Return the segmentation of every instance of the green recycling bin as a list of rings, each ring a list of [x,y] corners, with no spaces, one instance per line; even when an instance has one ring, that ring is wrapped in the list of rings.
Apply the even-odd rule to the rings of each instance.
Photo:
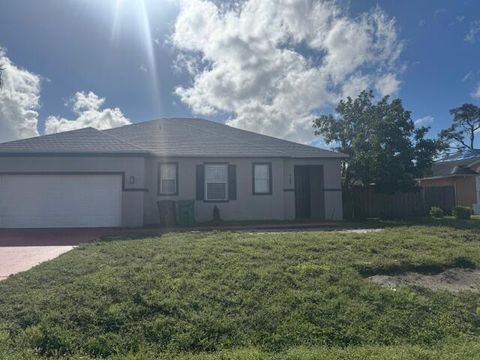
[[[177,201],[178,217],[177,219],[180,226],[190,226],[194,224],[195,224],[194,205],[194,200],[179,200],[181,201]]]

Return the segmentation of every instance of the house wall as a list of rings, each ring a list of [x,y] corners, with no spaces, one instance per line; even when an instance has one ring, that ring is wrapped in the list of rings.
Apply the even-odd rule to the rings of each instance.
[[[196,165],[211,162],[222,162],[236,165],[237,189],[237,199],[226,202],[213,202],[195,201],[195,213],[197,221],[202,222],[213,220],[213,206],[219,207],[222,220],[291,220],[295,219],[294,165],[322,165],[324,170],[325,204],[324,214],[326,219],[338,220],[342,218],[342,196],[340,186],[340,161],[336,159],[307,159],[251,158],[148,158],[146,164],[146,175],[145,184],[148,191],[144,195],[144,219],[145,225],[153,225],[158,223],[158,217],[157,200],[196,200]],[[178,166],[178,195],[162,196],[158,195],[158,164],[162,162],[176,162]],[[254,195],[252,191],[252,166],[253,162],[270,162],[272,166],[272,193],[268,195]],[[316,213],[322,213],[318,209]]]
[[[42,157],[38,156],[30,157],[17,157],[0,157],[0,173],[91,173],[120,173],[124,174],[124,187],[122,195],[122,226],[131,227],[138,227],[143,225],[143,219],[145,179],[145,159],[142,157],[117,157],[83,156],[70,156]],[[130,184],[130,177],[134,176],[134,184]]]
[[[122,173],[124,177],[124,186],[122,198],[122,226],[133,227],[158,224],[159,219],[156,201],[165,199],[182,200],[196,200],[196,165],[208,162],[226,162],[236,165],[237,187],[237,199],[226,202],[218,203],[195,201],[196,220],[202,222],[212,220],[213,208],[216,204],[220,209],[222,220],[295,220],[295,198],[294,165],[322,165],[324,176],[324,218],[328,220],[340,220],[342,216],[342,196],[340,186],[340,161],[336,159],[292,159],[270,158],[156,158],[105,156],[60,156],[0,157],[0,173]],[[179,192],[177,196],[159,196],[157,192],[158,180],[158,166],[159,162],[178,162]],[[252,195],[252,166],[253,162],[272,162],[272,195]],[[315,208],[314,214],[322,214],[321,209]],[[134,177],[134,184],[130,183],[130,177]]]
[[[448,177],[432,179],[421,179],[421,186],[427,187],[446,186],[453,186],[455,190],[455,200],[457,206],[464,206],[473,207],[474,204],[477,203],[476,192],[475,176],[466,176],[462,177]]]

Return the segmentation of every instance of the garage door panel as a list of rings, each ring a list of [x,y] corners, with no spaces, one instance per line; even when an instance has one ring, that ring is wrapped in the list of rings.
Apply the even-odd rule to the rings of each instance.
[[[94,227],[121,226],[122,190],[122,177],[118,175],[0,175],[0,227],[19,228],[60,227]]]

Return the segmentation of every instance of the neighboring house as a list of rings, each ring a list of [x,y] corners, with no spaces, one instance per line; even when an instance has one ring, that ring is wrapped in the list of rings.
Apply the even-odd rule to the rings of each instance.
[[[159,224],[158,201],[167,199],[176,200],[194,200],[195,217],[198,222],[212,221],[214,205],[218,206],[222,220],[288,220],[308,218],[331,220],[342,220],[341,161],[346,155],[254,133],[206,120],[177,118],[155,120],[102,131],[88,128],[0,144],[0,228],[52,227],[139,227]]]
[[[441,161],[436,162],[432,168],[432,175],[420,180],[420,185],[425,187],[446,186],[453,186],[455,193],[455,201],[457,206],[464,206],[471,207],[475,213],[480,213],[480,177],[479,173],[480,169],[480,150],[475,150],[451,156]]]

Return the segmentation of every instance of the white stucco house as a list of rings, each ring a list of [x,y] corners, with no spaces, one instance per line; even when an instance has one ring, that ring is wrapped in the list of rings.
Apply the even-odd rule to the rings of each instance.
[[[155,120],[102,131],[88,128],[0,144],[0,228],[101,227],[139,227],[159,224],[158,200],[193,200],[196,222],[211,221],[213,208],[217,205],[223,220],[288,220],[310,218],[333,220],[342,220],[341,163],[346,155],[250,132],[207,120],[176,118]]]

